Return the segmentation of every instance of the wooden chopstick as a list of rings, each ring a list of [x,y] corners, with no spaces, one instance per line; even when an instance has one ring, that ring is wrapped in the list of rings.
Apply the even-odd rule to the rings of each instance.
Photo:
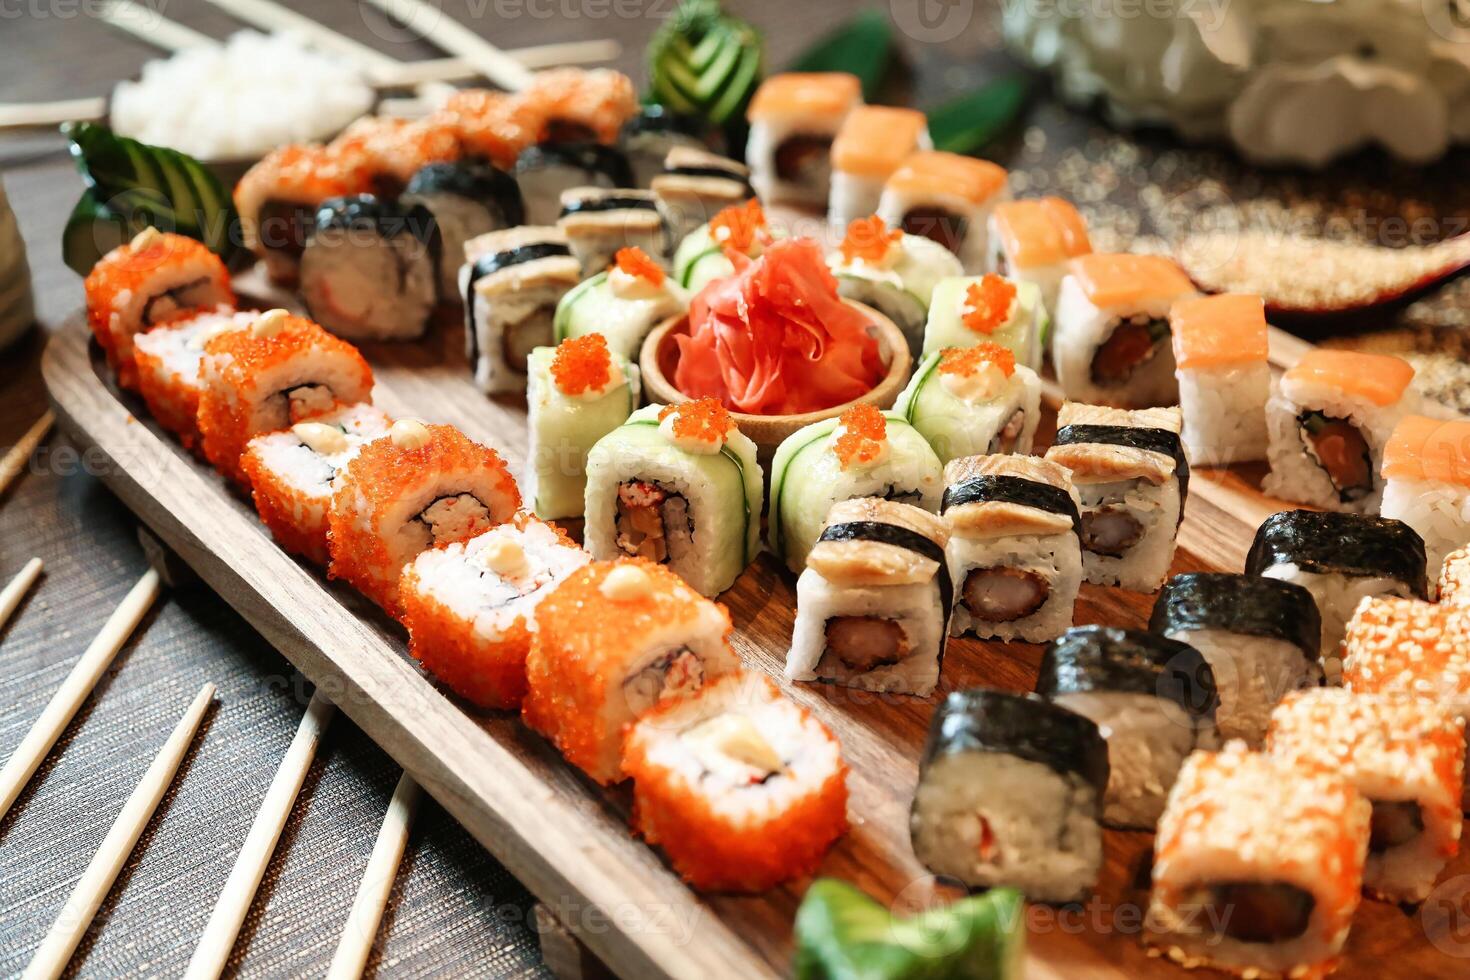
[[[48,409],[27,431],[21,438],[0,460],[0,494],[4,493],[9,486],[24,469],[31,454],[50,432],[55,420],[53,413]]]
[[[238,19],[268,31],[289,31],[299,34],[320,48],[334,52],[352,61],[372,77],[392,72],[401,64],[398,60],[331,29],[283,5],[267,0],[207,0],[213,5],[225,11]]]
[[[612,40],[595,40],[580,42],[555,43],[508,50],[503,52],[530,70],[565,65],[588,64],[615,60],[621,53],[621,44]],[[463,57],[447,57],[398,63],[396,68],[373,78],[378,87],[411,88],[424,83],[462,81],[481,77],[481,70]]]
[[[31,103],[0,103],[0,130],[30,128],[54,128],[71,121],[100,121],[105,118],[107,109],[106,99],[99,97]]]
[[[161,581],[159,572],[151,567],[138,581],[109,618],[0,771],[0,819],[6,814],[77,711],[160,593]]]
[[[223,970],[315,756],[321,738],[332,718],[334,706],[319,690],[313,696],[300,722],[296,733],[274,777],[185,972],[185,980],[214,980]]]
[[[373,5],[419,32],[438,47],[469,62],[489,79],[507,90],[516,91],[525,88],[532,79],[531,71],[515,59],[425,0],[367,0]]]
[[[43,563],[39,557],[32,557],[18,574],[0,592],[0,630],[4,627],[42,571]]]
[[[362,974],[372,947],[405,850],[414,815],[421,793],[419,785],[405,771],[397,784],[337,948],[330,965],[326,980],[357,980]]]
[[[192,742],[215,691],[214,684],[205,683],[130,796],[33,957],[23,976],[25,980],[50,980],[61,976],[78,944],[172,782]]]
[[[113,27],[165,50],[172,52],[205,46],[216,46],[219,42],[208,36],[162,15],[160,6],[158,11],[143,6],[131,0],[109,0],[102,7],[100,18]]]

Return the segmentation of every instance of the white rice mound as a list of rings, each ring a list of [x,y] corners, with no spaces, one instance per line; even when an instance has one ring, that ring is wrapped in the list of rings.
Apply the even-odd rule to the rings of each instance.
[[[943,647],[946,641],[944,618],[937,582],[882,586],[835,586],[810,567],[797,578],[797,616],[784,676],[793,681],[831,680],[842,685],[868,691],[929,696],[938,684]],[[896,622],[904,632],[910,653],[897,663],[883,666],[844,680],[817,674],[817,667],[826,648],[826,626],[829,619],[849,616],[878,616]]]
[[[1182,440],[1188,461],[1193,465],[1223,467],[1237,463],[1264,460],[1269,453],[1265,406],[1270,397],[1271,375],[1269,364],[1262,362],[1214,369],[1178,369],[1179,401],[1183,415]]]
[[[1056,639],[1073,625],[1075,603],[1082,578],[1082,556],[1077,534],[1068,531],[1057,535],[1021,535],[979,539],[952,535],[947,546],[947,557],[955,592],[950,632],[953,637],[970,632],[980,639],[1019,640],[1038,643]],[[963,590],[965,581],[971,571],[998,567],[1012,568],[1035,573],[1048,582],[1049,592],[1043,605],[1029,616],[1007,622],[993,622],[975,618],[964,604]]]
[[[1242,739],[1252,750],[1263,746],[1271,712],[1285,694],[1301,688],[1315,686],[1320,680],[1321,668],[1307,659],[1296,645],[1278,638],[1234,633],[1224,629],[1170,630],[1167,637],[1194,646],[1210,666],[1215,679],[1219,702],[1216,713],[1216,721],[1221,739]]]
[[[1412,527],[1424,539],[1428,570],[1442,569],[1446,556],[1470,542],[1470,488],[1427,481],[1390,478],[1386,482],[1379,512],[1381,516],[1400,520]],[[1437,576],[1431,575],[1429,584],[1434,593],[1430,598],[1436,598],[1438,591]]]

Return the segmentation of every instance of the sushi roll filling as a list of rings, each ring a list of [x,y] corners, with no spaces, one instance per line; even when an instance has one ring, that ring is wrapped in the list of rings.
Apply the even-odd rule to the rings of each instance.
[[[490,508],[469,492],[438,497],[411,519],[422,526],[426,534],[426,546],[440,540],[451,541],[462,540],[471,529],[488,525],[491,521]]]
[[[1381,853],[1412,841],[1424,831],[1425,824],[1421,807],[1417,800],[1386,801],[1382,800],[1370,800],[1372,808],[1369,845],[1369,853]]]
[[[1170,329],[1167,319],[1150,317],[1146,314],[1139,314],[1119,321],[1108,337],[1096,350],[1091,367],[1091,377],[1094,384],[1101,386],[1112,386],[1126,384],[1137,371],[1153,360],[1162,348],[1170,342]]]
[[[149,298],[144,305],[140,321],[146,326],[150,326],[177,313],[207,304],[213,294],[212,281],[209,277],[202,277],[182,284],[163,291]]]
[[[626,703],[635,716],[641,714],[659,702],[687,697],[699,691],[703,686],[705,678],[705,667],[698,654],[686,646],[679,646],[658,656],[623,681],[622,688]]]
[[[314,415],[328,411],[337,401],[331,389],[324,385],[308,383],[284,389],[262,403],[261,410],[267,416],[263,421],[264,428],[281,429]]]
[[[774,152],[774,164],[778,180],[808,189],[819,189],[825,187],[830,180],[830,157],[833,138],[830,134],[795,133],[781,141]]]
[[[841,616],[828,619],[824,629],[826,646],[817,666],[817,672],[824,679],[843,680],[901,662],[912,650],[905,631],[897,621],[873,616]]]
[[[1327,475],[1342,502],[1350,503],[1370,495],[1374,489],[1374,466],[1369,445],[1361,431],[1348,420],[1329,416],[1319,411],[1307,411],[1298,416],[1300,434],[1308,454]]]
[[[967,218],[942,208],[931,206],[920,206],[906,211],[901,219],[900,228],[904,233],[923,237],[959,255],[968,235],[969,223]]]
[[[1275,881],[1215,882],[1198,888],[1178,904],[1197,911],[1193,921],[1209,931],[1238,942],[1263,944],[1285,942],[1303,935],[1309,927],[1317,901],[1310,892],[1290,883]]]
[[[1126,510],[1112,506],[1104,505],[1083,514],[1081,518],[1081,539],[1083,548],[1093,553],[1110,557],[1122,557],[1144,537],[1145,529],[1135,516]]]
[[[694,525],[687,497],[655,482],[632,480],[619,484],[615,522],[617,546],[626,554],[646,558],[658,563],[678,562],[694,551]]]
[[[1050,594],[1051,584],[1042,576],[1034,571],[1004,566],[985,568],[976,568],[969,572],[961,589],[961,602],[974,618],[989,622],[1009,622],[1025,618],[1034,614],[1045,604]]]

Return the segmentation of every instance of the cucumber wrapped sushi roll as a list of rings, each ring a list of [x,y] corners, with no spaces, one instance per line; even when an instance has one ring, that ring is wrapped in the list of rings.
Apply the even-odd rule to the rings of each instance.
[[[737,161],[702,150],[675,146],[663,161],[663,172],[652,179],[650,185],[669,224],[674,241],[678,243],[724,208],[740,204],[755,197],[750,181],[750,169]]]
[[[667,226],[651,191],[578,187],[563,192],[557,226],[566,235],[574,254],[581,263],[584,277],[607,270],[619,248],[635,246],[661,263],[667,262],[671,247]]]
[[[675,406],[650,405],[634,413],[626,423],[597,442],[587,456],[584,545],[597,558],[639,556],[670,567],[700,593],[712,597],[728,589],[756,556],[764,479],[754,443],[737,429],[727,410],[711,397]]]
[[[524,224],[524,203],[514,177],[486,162],[470,160],[434,163],[424,167],[411,178],[400,200],[405,205],[419,204],[431,211],[440,232],[442,244],[439,266],[441,296],[447,300],[456,298],[459,270],[464,260],[464,246],[469,240],[483,234]]]
[[[768,529],[770,545],[793,572],[801,572],[812,547],[820,536],[833,503],[858,497],[875,497],[912,504],[937,514],[943,490],[943,466],[926,441],[906,420],[894,413],[883,413],[870,404],[857,404],[838,416],[799,429],[780,444],[773,459]]]
[[[685,236],[676,250],[673,261],[674,278],[693,295],[711,281],[733,275],[736,269],[725,253],[729,249],[751,258],[757,258],[775,235],[758,200],[752,199],[743,204],[731,206],[719,212],[707,223]]]
[[[597,333],[604,337],[610,350],[631,361],[637,361],[644,339],[663,320],[687,310],[689,302],[688,294],[674,282],[653,259],[640,249],[633,247],[617,251],[612,268],[585,280],[565,295],[556,310],[554,329],[556,342]]]
[[[527,404],[529,441],[525,491],[537,516],[546,520],[583,516],[587,453],[598,440],[625,423],[639,402],[640,382],[638,370],[626,357],[609,351],[607,343],[600,333],[564,341],[555,348],[544,347],[534,350],[529,359]]]
[[[921,349],[930,302],[936,286],[944,279],[962,276],[963,270],[959,260],[944,247],[926,238],[889,229],[877,216],[854,221],[847,226],[846,235],[837,250],[829,256],[828,263],[837,279],[839,295],[876,308],[900,326],[912,352],[916,357]]]
[[[924,334],[922,353],[926,355],[950,347],[968,347],[986,341],[1006,347],[1015,354],[1017,362],[1036,371],[1040,371],[1044,350],[1044,340],[1049,330],[1049,320],[1040,299],[1040,289],[1033,284],[1015,282],[993,273],[977,277],[948,278],[940,281],[932,292]]]
[[[982,454],[1029,454],[1040,417],[1041,382],[1034,371],[1016,363],[1011,350],[986,341],[969,348],[951,348],[927,354],[892,409],[907,420],[928,442],[942,462]]]

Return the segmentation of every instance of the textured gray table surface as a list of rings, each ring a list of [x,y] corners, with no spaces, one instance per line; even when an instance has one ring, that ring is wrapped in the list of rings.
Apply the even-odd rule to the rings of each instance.
[[[0,975],[18,974],[157,747],[202,681],[216,681],[220,698],[175,785],[109,897],[71,969],[87,976],[177,975],[184,965],[307,700],[290,667],[216,597],[201,590],[170,594],[149,617],[0,829]],[[1137,234],[1176,238],[1206,206],[1227,206],[1315,223],[1342,220],[1370,232],[1385,215],[1424,218],[1438,228],[1470,212],[1465,152],[1427,171],[1401,167],[1369,154],[1322,174],[1260,174],[1211,149],[1181,149],[1162,136],[1122,137],[1041,97],[991,156],[1013,169],[1020,191],[1066,193],[1083,205],[1102,245],[1126,246]],[[18,485],[0,500],[0,580],[8,580],[32,554],[46,559],[46,575],[0,639],[0,754],[8,754],[107,615],[145,567],[130,517],[87,467],[54,438]],[[231,967],[243,976],[320,975],[330,957],[399,771],[389,759],[341,717],[334,721],[235,952]],[[527,892],[431,801],[422,808],[369,971],[384,975],[542,976]],[[153,51],[97,22],[81,0],[0,1],[0,102],[100,95],[115,80],[132,75]],[[0,166],[30,247],[43,333],[81,304],[80,282],[59,260],[59,233],[80,186],[53,138],[0,139]],[[504,46],[598,37],[617,37],[626,47],[619,66],[641,79],[640,48],[672,1],[448,0],[443,8]],[[1342,341],[1407,352],[1446,390],[1465,389],[1462,359],[1470,290],[1463,283],[1381,325],[1371,336]],[[940,45],[900,39],[915,72],[901,97],[926,105],[1008,67],[996,48],[988,1],[982,0],[962,32]],[[728,0],[766,30],[776,66],[860,3]],[[0,355],[0,448],[11,444],[43,407],[36,365],[43,336]],[[298,8],[396,56],[411,60],[436,54],[351,0],[320,0]],[[150,7],[219,38],[240,25],[199,0],[147,0]],[[896,19],[911,23],[919,0],[891,0]]]

